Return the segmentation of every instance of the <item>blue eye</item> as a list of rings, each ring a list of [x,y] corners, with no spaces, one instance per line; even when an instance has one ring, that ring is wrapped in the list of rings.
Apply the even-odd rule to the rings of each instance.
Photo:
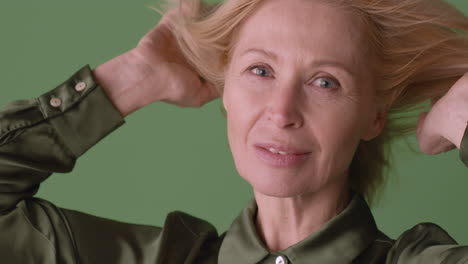
[[[271,75],[268,75],[269,71],[266,67],[259,65],[256,65],[249,67],[249,71],[253,72],[256,75],[262,77],[271,77]]]
[[[340,85],[337,81],[332,78],[324,78],[322,77],[315,80],[319,82],[316,85],[323,88],[331,89],[339,87]]]

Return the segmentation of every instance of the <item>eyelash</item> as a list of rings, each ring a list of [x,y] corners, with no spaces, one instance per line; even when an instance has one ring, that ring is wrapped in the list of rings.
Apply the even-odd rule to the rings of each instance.
[[[320,78],[327,79],[331,81],[335,84],[336,87],[334,88],[323,88],[332,90],[330,89],[340,88],[341,86],[339,82],[334,78],[325,76],[321,76],[323,77],[317,77]],[[250,72],[255,69],[260,68],[267,69],[268,71],[268,67],[267,67],[263,65],[257,64],[249,67],[248,70]],[[255,74],[253,75],[260,77],[264,77],[256,74]]]

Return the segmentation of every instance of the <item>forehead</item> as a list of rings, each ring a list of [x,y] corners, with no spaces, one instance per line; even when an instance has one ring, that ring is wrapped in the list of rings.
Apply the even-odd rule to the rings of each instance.
[[[241,24],[236,36],[236,44],[234,54],[239,54],[252,47],[265,49],[276,52],[279,57],[311,61],[317,59],[330,59],[337,60],[351,67],[357,66],[364,58],[365,53],[364,28],[356,13],[338,7],[320,0],[264,0],[251,15]]]

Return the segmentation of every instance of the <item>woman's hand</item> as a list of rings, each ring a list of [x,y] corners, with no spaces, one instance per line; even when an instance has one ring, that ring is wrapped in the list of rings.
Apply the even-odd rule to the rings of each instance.
[[[430,111],[422,113],[419,118],[416,133],[420,148],[424,153],[432,155],[449,151],[455,148],[459,148],[467,125],[468,117],[468,73],[467,73],[456,82],[444,96],[439,99],[432,99],[432,107]]]
[[[94,71],[94,75],[97,81],[104,89],[124,117],[147,104],[157,101],[162,101],[184,107],[200,107],[219,96],[214,86],[210,83],[204,82],[189,65],[182,54],[172,33],[171,20],[179,14],[177,8],[165,14],[157,25],[140,40],[137,47],[99,66]],[[191,7],[186,3],[183,10]]]

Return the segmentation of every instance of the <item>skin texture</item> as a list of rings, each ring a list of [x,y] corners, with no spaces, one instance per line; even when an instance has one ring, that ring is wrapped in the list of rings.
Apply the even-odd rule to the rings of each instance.
[[[283,249],[298,242],[314,231],[344,208],[349,200],[348,168],[360,140],[369,140],[378,135],[384,124],[384,117],[374,102],[371,68],[366,52],[363,27],[353,15],[328,4],[317,1],[295,0],[273,0],[264,2],[242,25],[237,36],[237,44],[225,73],[226,78],[223,99],[223,103],[227,111],[229,142],[239,174],[252,185],[259,209],[257,226],[269,249],[274,251]],[[294,167],[278,168],[267,164],[257,156],[254,144],[261,142],[271,142],[309,152],[306,161]],[[332,65],[317,65],[322,60],[332,61],[343,65],[348,70]],[[276,58],[260,52],[244,52],[253,48],[275,53]]]
[[[385,113],[372,99],[375,85],[372,79],[371,65],[364,31],[355,15],[320,1],[300,0],[270,0],[264,2],[244,23],[238,32],[232,59],[225,69],[225,88],[222,100],[228,115],[228,136],[235,163],[240,175],[252,185],[259,210],[256,218],[257,230],[269,251],[281,250],[301,241],[342,210],[349,201],[349,184],[347,180],[347,170],[360,140],[370,140],[381,132],[385,119]],[[94,71],[95,78],[124,117],[149,103],[161,101],[184,107],[199,107],[219,96],[211,83],[202,82],[177,49],[169,21],[179,10],[170,10],[156,26],[143,37],[135,48],[97,67]],[[417,137],[421,150],[427,154],[437,154],[459,147],[468,119],[468,74],[464,74],[445,96],[433,101],[433,108],[427,113],[422,113],[418,123]],[[254,143],[266,141],[310,151],[306,161],[298,166],[289,168],[274,168],[256,157]],[[351,71],[351,75],[335,67],[314,64],[321,59],[339,62]],[[276,59],[258,52],[242,53],[251,48],[267,50],[276,54]],[[190,8],[189,1],[184,1],[183,9]]]
[[[449,90],[443,97],[432,100],[432,107],[430,111],[422,113],[419,117],[416,134],[421,151],[430,155],[434,155],[452,150],[456,148],[460,149],[462,139],[466,128],[467,128],[468,112],[468,73],[465,73]]]
[[[161,101],[183,107],[199,107],[220,96],[213,84],[203,81],[190,66],[179,49],[172,31],[171,21],[179,15],[179,8],[167,12],[161,19],[158,24],[142,37],[136,47],[100,65],[93,70],[94,77],[103,88],[123,117],[128,115],[150,103]],[[191,8],[190,1],[185,1],[181,9],[185,13]]]

